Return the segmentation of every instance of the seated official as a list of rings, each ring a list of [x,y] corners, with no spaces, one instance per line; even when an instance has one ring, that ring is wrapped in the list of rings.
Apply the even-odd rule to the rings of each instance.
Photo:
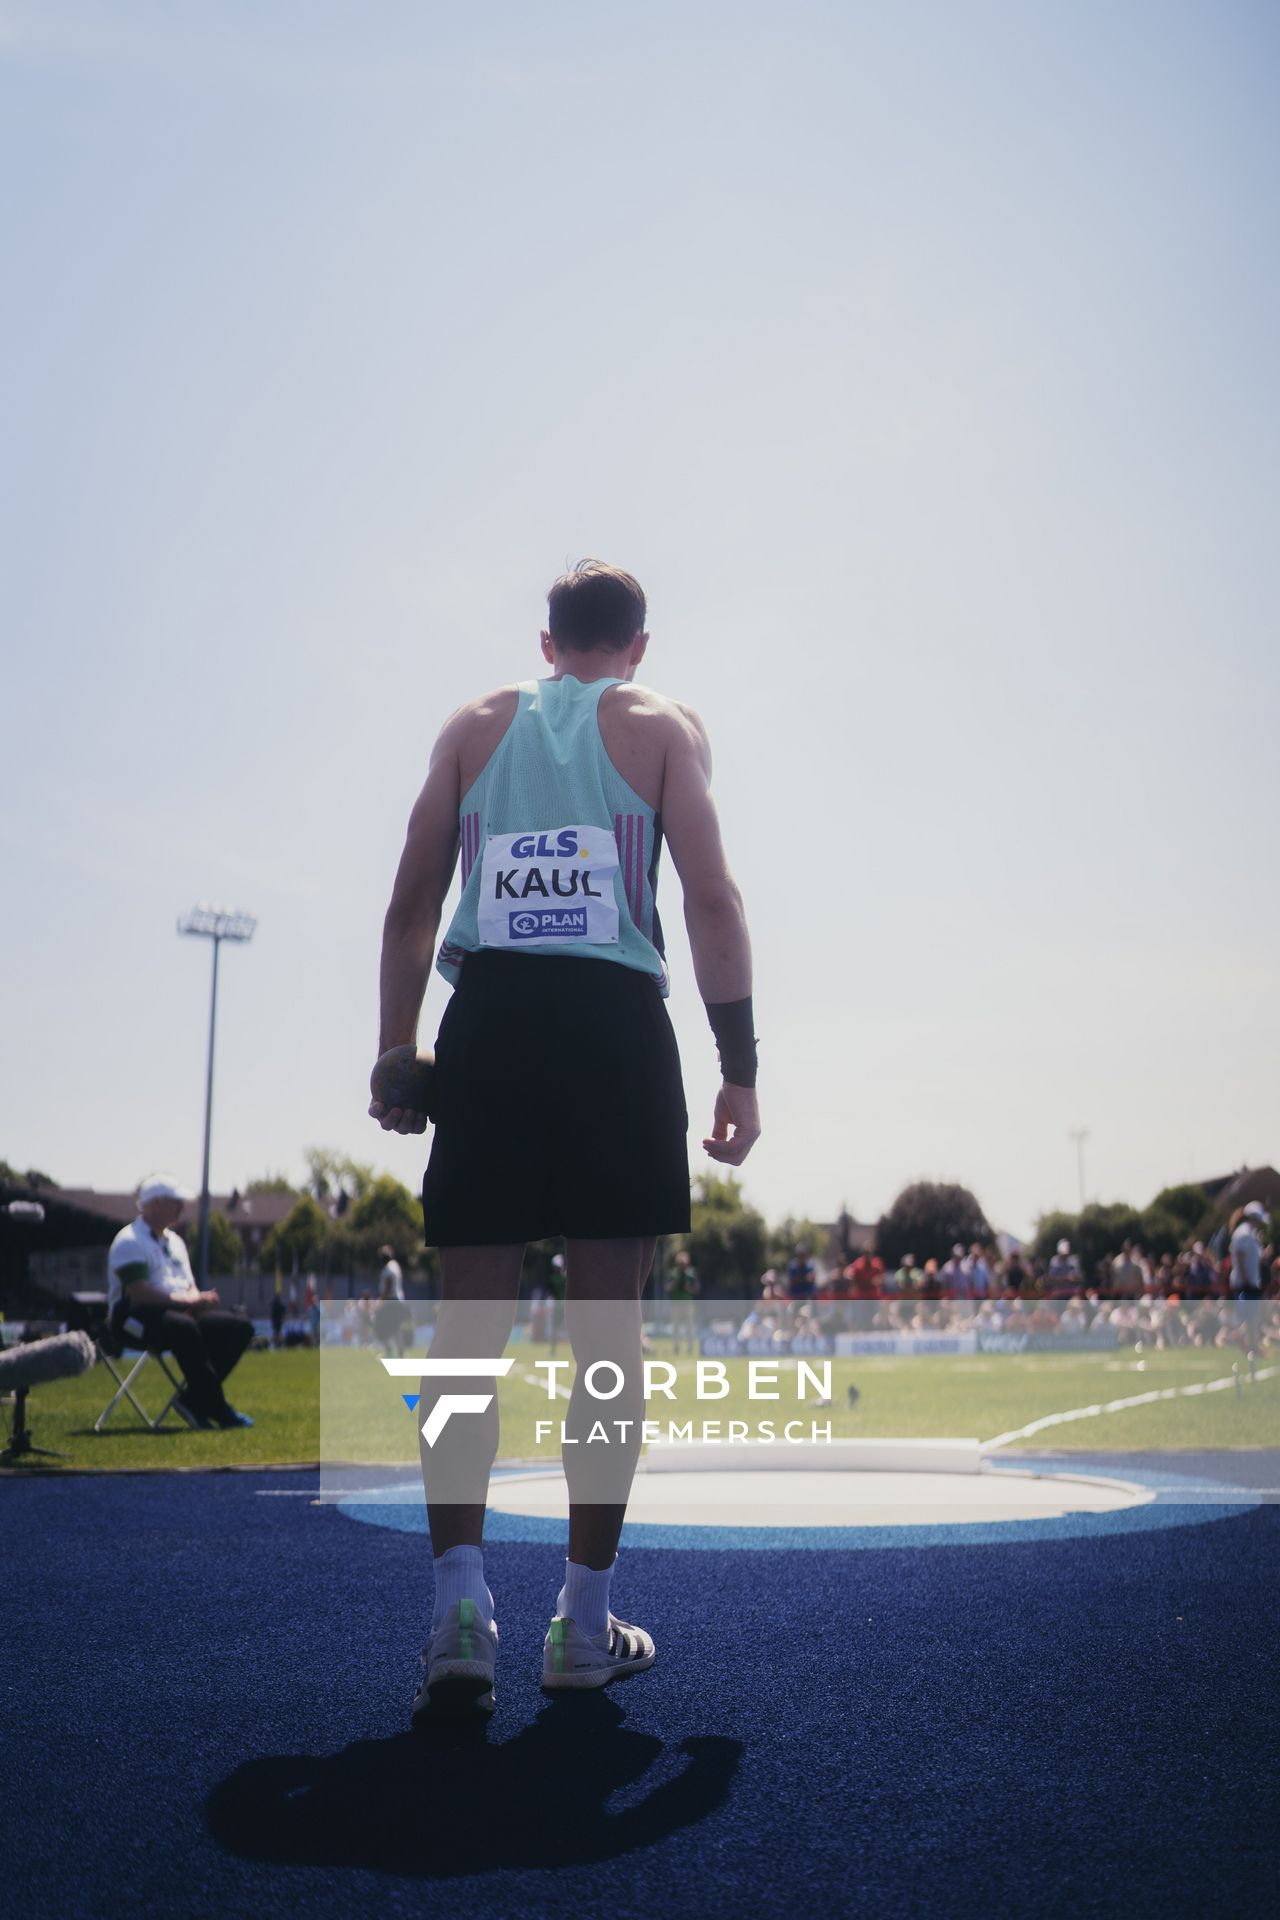
[[[250,1427],[255,1423],[228,1403],[222,1385],[253,1338],[253,1324],[245,1315],[220,1308],[218,1292],[196,1288],[185,1243],[174,1228],[190,1195],[166,1177],[154,1177],[141,1186],[138,1216],[114,1238],[108,1256],[108,1314],[112,1335],[127,1342],[173,1353],[185,1378],[177,1403],[186,1418],[198,1428]]]

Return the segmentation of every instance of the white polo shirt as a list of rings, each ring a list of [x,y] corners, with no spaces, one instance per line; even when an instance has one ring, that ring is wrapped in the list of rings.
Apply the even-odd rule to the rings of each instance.
[[[1230,1249],[1232,1264],[1232,1286],[1238,1290],[1246,1288],[1257,1289],[1261,1288],[1261,1246],[1250,1221],[1242,1220],[1231,1236]]]
[[[123,1286],[119,1276],[122,1268],[146,1263],[149,1284],[173,1296],[185,1296],[196,1290],[186,1245],[181,1236],[170,1228],[158,1235],[139,1214],[131,1224],[120,1231],[112,1242],[108,1256],[108,1314],[112,1313],[123,1296]]]

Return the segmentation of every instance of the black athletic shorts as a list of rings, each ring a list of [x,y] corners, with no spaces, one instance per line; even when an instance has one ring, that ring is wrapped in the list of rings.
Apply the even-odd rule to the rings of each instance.
[[[436,1040],[435,1134],[422,1189],[427,1245],[517,1244],[547,1237],[620,1238],[688,1232],[690,1225],[687,1118],[677,1045],[662,996],[649,976],[610,960],[485,950],[467,955]]]

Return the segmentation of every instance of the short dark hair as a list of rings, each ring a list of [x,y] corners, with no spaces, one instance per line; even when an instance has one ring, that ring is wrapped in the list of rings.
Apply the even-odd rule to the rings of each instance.
[[[605,649],[618,651],[631,644],[645,628],[646,598],[637,580],[626,571],[597,560],[585,559],[555,581],[548,593],[548,629],[551,639],[560,647],[575,650]]]

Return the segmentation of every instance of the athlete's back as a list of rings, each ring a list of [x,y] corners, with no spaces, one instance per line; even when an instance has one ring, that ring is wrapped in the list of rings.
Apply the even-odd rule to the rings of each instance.
[[[668,752],[683,740],[705,738],[701,721],[691,708],[646,686],[622,680],[608,687],[599,699],[598,724],[603,745],[618,773],[657,813],[663,812],[663,788]],[[482,772],[511,726],[519,703],[520,683],[510,683],[463,705],[454,717],[457,724],[456,749],[461,790],[464,795]],[[608,672],[607,662],[599,662],[603,672]]]
[[[711,758],[705,727],[692,708],[633,680],[647,647],[643,595],[631,576],[588,562],[551,589],[551,619],[540,640],[551,681],[508,684],[463,705],[446,722],[436,743],[425,783],[414,808],[384,930],[381,1051],[413,1040],[445,896],[461,855],[465,901],[479,890],[488,832],[480,809],[469,824],[463,806],[500,762],[533,689],[570,679],[594,698],[593,728],[607,768],[653,817],[654,847],[664,838],[681,882],[695,973],[720,1049],[724,1080],[711,1132],[702,1143],[712,1157],[740,1165],[758,1134],[750,950],[740,895],[730,873],[710,788]],[[442,967],[454,979],[463,953],[491,945],[491,933],[466,922],[457,953],[442,955]],[[500,830],[565,828],[591,822],[511,817],[497,820]],[[374,1118],[401,1131],[422,1130],[422,1116],[388,1113],[374,1104]],[[618,881],[619,903],[642,920],[625,880]],[[537,929],[528,944],[543,953],[556,946]],[[509,894],[515,882],[509,866],[492,879]],[[601,808],[600,827],[614,824]],[[636,959],[621,949],[613,958]],[[572,954],[568,938],[559,950]]]
[[[623,682],[578,660],[549,679],[521,682],[498,710],[511,718],[473,777],[465,732],[458,742],[461,897],[439,951],[438,969],[455,985],[467,954],[503,948],[615,962],[648,974],[666,996],[668,981],[656,897],[662,842],[661,814],[620,773],[605,745],[599,710]],[[489,747],[493,728],[488,710],[484,713],[482,747]]]

